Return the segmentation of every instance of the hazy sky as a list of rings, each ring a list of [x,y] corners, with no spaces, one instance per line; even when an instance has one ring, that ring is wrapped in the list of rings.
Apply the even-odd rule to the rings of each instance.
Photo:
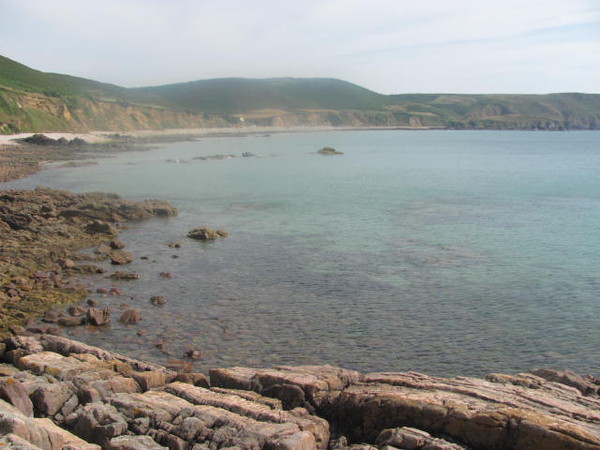
[[[445,92],[468,93],[516,93],[579,92],[600,93],[600,0],[272,0],[0,0],[0,54],[42,71],[65,73],[130,87],[152,85],[221,77],[330,77],[343,79],[382,93]]]

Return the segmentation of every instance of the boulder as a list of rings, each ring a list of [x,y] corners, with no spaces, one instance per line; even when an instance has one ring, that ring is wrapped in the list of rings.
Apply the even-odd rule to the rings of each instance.
[[[194,373],[188,372],[179,372],[173,381],[177,381],[194,385],[206,388],[209,388],[209,383],[207,377],[203,373],[195,372]]]
[[[133,256],[128,252],[121,250],[112,250],[108,255],[112,264],[117,265],[123,265],[131,263],[133,260]]]
[[[115,250],[120,250],[124,248],[125,246],[125,245],[122,241],[118,239],[113,239],[109,244],[110,248],[114,249]]]
[[[99,220],[93,220],[84,227],[84,231],[89,234],[98,234],[112,237],[117,235],[118,233],[117,229],[114,226],[107,222]]]
[[[42,146],[57,145],[57,140],[51,138],[45,135],[40,133],[36,133],[31,136],[22,139],[22,141],[29,144],[38,145]]]
[[[201,359],[202,355],[201,351],[192,349],[185,351],[184,356],[191,359]]]
[[[0,377],[0,399],[4,400],[11,404],[26,416],[31,417],[33,416],[33,405],[29,397],[27,392],[20,381],[10,377]]]
[[[134,372],[131,374],[134,379],[141,387],[142,391],[146,391],[150,389],[162,386],[165,384],[166,380],[165,372],[155,371],[145,371],[143,372]]]
[[[351,384],[359,381],[363,376],[358,372],[327,365],[321,366],[280,366],[270,369],[256,369],[237,367],[222,369],[210,369],[210,375],[211,385],[220,387],[247,390],[252,390],[266,396],[280,399],[286,409],[301,406],[311,409],[318,408],[324,400],[330,401],[336,395]]]
[[[141,320],[141,315],[139,310],[137,309],[127,309],[127,310],[123,312],[123,313],[119,319],[119,323],[120,322],[124,324],[136,324],[140,322]]]
[[[187,237],[198,240],[214,240],[220,238],[228,237],[228,233],[224,230],[214,230],[210,228],[204,227],[195,228],[188,231]]]
[[[166,299],[162,296],[152,296],[150,299],[150,303],[155,306],[160,306],[166,304]]]
[[[37,411],[38,411],[45,416],[54,416],[62,410],[65,405],[67,406],[67,410],[62,412],[68,414],[72,412],[68,409],[74,409],[72,400],[70,405],[66,405],[71,398],[75,396],[74,404],[75,408],[78,404],[74,386],[70,383],[64,382],[58,382],[56,383],[49,383],[40,387],[34,391],[31,397]]]
[[[107,307],[101,309],[92,307],[87,310],[86,318],[88,323],[95,326],[99,326],[107,324],[110,322],[110,315],[111,313],[109,308]]]
[[[129,281],[136,280],[140,278],[139,274],[132,272],[124,272],[118,271],[107,277],[111,279],[111,280],[120,281]]]
[[[46,450],[81,449],[82,450],[99,450],[100,447],[92,445],[63,429],[57,426],[49,420],[40,418],[36,419],[31,418],[24,415],[16,408],[0,399],[0,436],[5,435],[2,439],[6,439],[6,436],[12,436],[6,440],[10,443],[15,442],[22,447],[16,447],[12,446],[8,448],[32,448]]]
[[[88,441],[104,446],[115,437],[120,436],[126,433],[128,428],[127,421],[119,414],[115,408],[110,405],[99,403],[90,403],[79,409],[68,418],[69,426],[76,435]]]

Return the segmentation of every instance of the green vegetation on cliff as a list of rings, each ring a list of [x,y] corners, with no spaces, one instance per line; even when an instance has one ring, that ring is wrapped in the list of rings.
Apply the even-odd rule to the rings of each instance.
[[[41,72],[30,68],[24,65],[0,55],[0,85],[6,88],[11,88],[17,90],[21,90],[43,94],[51,97],[66,96],[97,96],[111,98],[119,98],[127,95],[127,89],[114,85],[72,76],[59,74]]]
[[[155,129],[228,126],[241,123],[269,126],[378,126],[424,128],[483,129],[540,129],[555,130],[578,129],[600,129],[600,94],[565,93],[542,95],[483,95],[425,94],[383,95],[341,80],[322,78],[307,79],[293,78],[253,79],[231,78],[195,81],[154,87],[126,88],[72,76],[40,72],[0,55],[0,133],[13,133],[21,131],[66,131]]]

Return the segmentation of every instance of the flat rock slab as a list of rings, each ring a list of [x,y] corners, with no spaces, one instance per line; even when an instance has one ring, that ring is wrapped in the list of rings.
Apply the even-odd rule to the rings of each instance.
[[[355,371],[327,365],[318,366],[280,366],[269,369],[257,369],[238,367],[223,369],[210,369],[211,386],[255,391],[266,396],[278,398],[282,401],[285,408],[290,408],[301,406],[310,409],[318,408],[324,400],[329,398],[362,378],[362,374]]]
[[[535,389],[512,383],[505,379],[499,382],[463,377],[448,379],[432,377],[415,373],[381,373],[367,375],[364,382],[353,385],[334,398],[323,413],[328,419],[341,425],[351,439],[373,441],[382,429],[403,426],[414,427],[432,434],[448,436],[460,443],[476,449],[573,449],[600,450],[600,399],[582,396],[576,389],[563,385],[558,385],[532,375],[520,375],[520,379],[529,378],[529,382],[538,384]]]
[[[0,366],[0,435],[0,443],[18,448],[67,449],[139,449],[143,448],[200,449],[230,448],[308,450],[315,449],[392,450],[396,449],[447,450],[600,450],[600,401],[597,378],[546,370],[514,375],[492,374],[483,379],[465,377],[443,378],[414,373],[362,373],[331,366],[283,366],[265,369],[237,367],[210,370],[210,385],[201,374],[179,374],[162,366],[132,359],[105,350],[52,335],[14,337],[6,341],[4,360],[14,364]]]

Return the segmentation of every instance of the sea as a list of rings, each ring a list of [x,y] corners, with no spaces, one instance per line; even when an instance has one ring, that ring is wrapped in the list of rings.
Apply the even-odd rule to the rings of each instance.
[[[202,358],[192,361],[197,371],[233,366],[268,367],[277,365],[330,364],[363,371],[415,371],[440,376],[480,376],[491,372],[518,373],[542,366],[600,375],[600,132],[451,131],[363,130],[201,137],[191,141],[163,144],[151,150],[113,154],[85,167],[48,169],[22,180],[1,184],[0,189],[25,189],[42,186],[78,192],[106,191],[136,200],[151,198],[167,200],[179,209],[178,216],[128,224],[120,238],[136,259],[127,268],[101,263],[108,273],[83,279],[100,305],[112,307],[112,322],[107,326],[64,330],[76,339],[131,356],[164,364],[170,359],[185,359],[186,351],[199,350]],[[204,243],[185,237],[195,226],[228,230],[229,237]],[[126,326],[116,321],[124,308],[140,308],[143,321]],[[105,277],[112,272],[123,269],[140,274],[138,281],[115,283]],[[121,296],[94,293],[97,287],[118,287]],[[344,154],[327,157],[316,152],[329,145]],[[151,296],[164,296],[166,305],[152,306]]]

